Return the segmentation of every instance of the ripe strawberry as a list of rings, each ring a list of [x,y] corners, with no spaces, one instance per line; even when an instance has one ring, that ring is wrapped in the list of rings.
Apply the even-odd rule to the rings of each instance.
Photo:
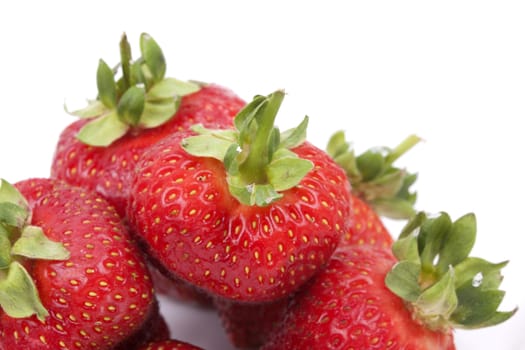
[[[392,237],[381,220],[380,215],[398,219],[406,218],[414,213],[413,206],[416,194],[409,192],[409,188],[415,180],[416,176],[393,166],[395,160],[419,141],[418,137],[410,136],[394,149],[378,148],[369,150],[359,156],[355,156],[353,151],[345,140],[343,132],[337,132],[330,139],[327,150],[334,159],[347,173],[348,180],[351,185],[351,193],[352,209],[349,214],[352,218],[352,225],[343,237],[343,244],[358,245],[370,245],[390,249],[393,241]],[[216,300],[215,305],[223,325],[232,343],[238,348],[256,348],[262,345],[272,332],[279,328],[287,310],[288,304],[293,301],[293,296],[271,303],[245,303],[228,300]]]
[[[437,217],[429,220],[424,214],[418,214],[406,227],[392,249],[395,255],[385,249],[368,245],[343,245],[337,249],[328,265],[297,297],[281,328],[262,349],[266,350],[297,349],[407,349],[455,349],[452,328],[474,328],[495,325],[511,317],[514,312],[497,312],[504,293],[498,289],[501,281],[500,270],[506,263],[492,264],[482,259],[467,257],[473,245],[475,234],[475,220],[473,215],[466,215],[453,223],[445,212]]]
[[[135,62],[131,61],[131,55],[125,35],[121,43],[123,76],[115,83],[112,70],[101,60],[97,74],[97,81],[99,89],[99,97],[83,110],[72,113],[83,118],[69,125],[61,134],[56,149],[51,169],[51,176],[64,180],[72,184],[95,190],[101,194],[115,206],[120,215],[124,215],[127,199],[129,195],[129,184],[137,159],[143,151],[163,138],[180,130],[185,130],[195,123],[200,123],[208,127],[231,126],[235,115],[244,106],[244,102],[229,90],[217,85],[186,83],[170,78],[163,78],[166,69],[162,52],[153,39],[144,33],[141,38],[142,57]],[[146,75],[138,73],[145,71],[150,72]]]
[[[180,133],[162,141],[144,153],[137,168],[127,217],[135,231],[141,235],[150,255],[170,273],[214,294],[227,298],[248,301],[269,301],[283,297],[294,291],[323,267],[349,226],[349,185],[343,172],[326,153],[304,141],[306,120],[296,129],[279,134],[273,123],[284,95],[280,90],[266,97],[258,96],[235,117],[236,129],[212,130],[196,127],[197,136]]]
[[[349,244],[356,245],[368,244],[390,249],[393,239],[380,217],[386,217],[394,219],[409,219],[415,212],[413,207],[416,199],[416,193],[409,190],[418,176],[410,173],[405,170],[392,166],[396,160],[421,140],[417,136],[411,135],[393,149],[387,148],[372,148],[357,156],[351,146],[346,140],[343,131],[338,131],[330,139],[326,150],[345,171],[352,187],[351,193],[353,214],[353,224],[350,230],[342,239]]]
[[[151,337],[157,338],[150,328],[159,322],[158,306],[154,297],[152,283],[142,255],[130,238],[118,215],[110,204],[95,193],[53,179],[32,179],[17,183],[14,187],[3,181],[0,186],[0,270],[0,349],[130,349]]]
[[[176,340],[165,340],[167,341],[153,342],[148,344],[138,349],[139,350],[203,350],[199,347],[195,346],[188,343]]]

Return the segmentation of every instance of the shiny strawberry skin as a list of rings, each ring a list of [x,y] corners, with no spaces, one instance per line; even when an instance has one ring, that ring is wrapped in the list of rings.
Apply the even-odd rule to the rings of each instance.
[[[149,254],[171,273],[216,295],[232,299],[247,301],[267,301],[281,298],[294,291],[322,268],[349,227],[349,185],[344,173],[327,154],[307,142],[293,150],[301,157],[313,161],[314,167],[296,187],[283,192],[283,197],[270,205],[262,207],[242,205],[229,193],[223,164],[213,158],[198,158],[190,155],[181,148],[180,144],[185,135],[179,134],[154,146],[145,153],[137,169],[137,175],[132,188],[133,195],[128,208],[128,218],[135,231],[142,236]]]
[[[165,340],[167,341],[155,342],[151,343],[144,346],[137,350],[204,350],[201,348],[188,343],[176,340]]]
[[[63,243],[70,253],[70,258],[65,261],[46,261],[42,260],[26,261],[26,267],[35,282],[43,304],[50,313],[43,323],[34,317],[15,319],[0,311],[0,349],[116,349],[131,337],[147,340],[142,327],[158,316],[158,310],[149,273],[142,255],[133,242],[113,207],[99,195],[57,180],[43,179],[30,179],[15,185],[26,198],[32,210],[32,224],[40,226],[49,238]]]
[[[129,195],[129,183],[137,161],[141,153],[146,149],[165,137],[175,132],[188,129],[196,123],[200,123],[207,127],[213,128],[232,125],[233,118],[245,103],[230,90],[218,85],[204,85],[200,90],[192,94],[182,97],[178,111],[170,121],[156,128],[132,131],[127,134],[107,147],[95,147],[84,144],[76,138],[77,133],[89,120],[80,120],[73,123],[64,130],[60,136],[55,152],[51,169],[51,176],[64,180],[69,183],[95,190],[101,194],[115,206],[121,216],[125,213],[126,202]]]
[[[384,283],[385,275],[397,261],[388,250],[375,248],[370,246],[343,246],[337,249],[327,267],[303,290],[296,297],[292,308],[285,319],[279,332],[274,334],[263,350],[301,349],[322,350],[348,349],[365,350],[383,349],[394,350],[455,350],[452,332],[432,332],[413,320],[403,301],[388,290]]]
[[[379,215],[374,211],[372,207],[356,195],[352,194],[352,214],[351,212],[353,224],[347,233],[348,234],[343,235],[343,243],[350,245],[369,245],[390,250],[393,242],[393,238],[385,226]]]

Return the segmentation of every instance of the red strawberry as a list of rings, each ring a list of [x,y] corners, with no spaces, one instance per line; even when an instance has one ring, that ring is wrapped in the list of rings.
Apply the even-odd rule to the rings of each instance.
[[[142,236],[151,256],[175,276],[183,279],[213,294],[228,298],[249,301],[269,301],[284,297],[294,291],[322,268],[350,225],[346,215],[349,211],[349,185],[343,172],[328,155],[304,140],[306,120],[297,129],[279,134],[273,123],[285,93],[279,91],[269,96],[257,96],[235,119],[236,129],[212,130],[197,127],[198,136],[188,137],[181,133],[163,141],[145,152],[137,168],[128,214],[128,218],[135,231]]]
[[[167,341],[153,342],[142,347],[137,350],[203,350],[199,347],[195,346],[188,343],[176,340],[165,340]]]
[[[148,341],[151,325],[157,323],[159,316],[150,276],[141,253],[132,241],[114,208],[100,196],[58,180],[44,179],[33,179],[17,183],[16,188],[3,181],[0,186],[0,256],[2,272],[0,276],[0,349],[129,349],[143,341]]]
[[[395,218],[405,218],[414,213],[412,206],[415,200],[416,195],[408,190],[415,180],[415,175],[410,174],[403,170],[393,167],[392,163],[401,155],[419,141],[417,137],[411,136],[394,149],[378,148],[369,150],[360,156],[355,156],[354,152],[346,141],[342,132],[338,132],[333,135],[328,144],[327,151],[346,172],[351,185],[352,210],[349,214],[352,218],[352,225],[343,237],[344,244],[359,245],[370,245],[390,249],[393,240],[378,214]],[[280,327],[283,318],[286,313],[288,304],[293,300],[294,296],[271,303],[244,303],[228,300],[220,300],[215,303],[225,329],[232,343],[239,348],[253,348],[261,346],[272,332]]]
[[[415,212],[413,206],[416,199],[416,192],[410,192],[410,188],[416,180],[417,175],[409,173],[406,170],[394,167],[393,163],[402,155],[421,140],[416,136],[411,135],[393,149],[384,147],[369,149],[360,155],[356,156],[350,144],[345,140],[344,132],[338,131],[330,139],[326,150],[346,172],[352,187],[352,194],[353,224],[347,235],[343,237],[347,243],[360,245],[367,244],[390,249],[393,239],[381,220],[380,216],[396,219],[409,219]]]
[[[326,269],[317,276],[297,297],[281,328],[262,349],[266,350],[323,349],[406,349],[455,349],[452,328],[473,328],[495,325],[511,317],[514,312],[497,312],[504,293],[498,289],[501,281],[500,270],[505,264],[492,264],[482,259],[467,257],[474,241],[475,223],[473,215],[467,215],[452,223],[448,215],[443,213],[434,219],[427,219],[424,214],[420,214],[408,224],[394,247],[395,256],[387,250],[369,245],[342,245],[334,254]]]
[[[162,53],[157,45],[149,35],[143,34],[141,38],[142,58],[132,63],[130,52],[123,49],[122,61],[123,75],[115,84],[112,71],[101,60],[97,76],[100,96],[85,109],[73,113],[86,118],[73,123],[62,132],[55,153],[51,169],[51,176],[64,180],[72,184],[95,190],[101,194],[115,206],[119,214],[123,215],[129,193],[129,184],[137,159],[143,151],[163,138],[178,131],[187,129],[197,122],[209,127],[231,126],[235,115],[244,106],[244,102],[229,90],[217,85],[199,85],[192,83],[184,83],[172,78],[164,78],[165,65]],[[159,72],[149,77],[131,73],[144,71]],[[125,35],[121,43],[122,48],[129,48]],[[137,101],[142,101],[142,105],[136,106]]]
[[[270,335],[280,328],[281,323],[285,316],[292,297],[286,297],[274,301],[263,303],[248,303],[238,302],[222,298],[217,298],[214,303],[227,335],[230,341],[236,348],[243,349],[254,349],[259,347],[265,343]]]
[[[150,266],[150,270],[156,293],[163,295],[173,300],[189,303],[204,308],[212,308],[214,304],[211,296],[194,285],[190,284],[187,282],[178,278],[168,277],[170,273],[166,272],[162,273],[155,266]]]

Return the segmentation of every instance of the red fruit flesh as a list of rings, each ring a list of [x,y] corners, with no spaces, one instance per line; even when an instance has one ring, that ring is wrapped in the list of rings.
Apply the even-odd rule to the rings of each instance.
[[[201,348],[188,343],[176,340],[166,340],[166,341],[150,343],[145,346],[138,349],[139,350],[204,350]]]
[[[151,256],[173,274],[212,293],[228,298],[249,301],[267,301],[282,298],[295,290],[317,272],[328,260],[342,236],[349,229],[349,185],[344,173],[328,155],[306,142],[293,150],[302,158],[312,161],[315,166],[301,181],[298,186],[283,192],[283,198],[265,207],[242,205],[229,193],[224,165],[213,158],[199,158],[189,155],[179,146],[185,135],[181,133],[156,145],[145,153],[138,167],[132,189],[133,194],[128,211],[128,218],[135,232],[141,235]]]
[[[378,214],[364,201],[355,195],[352,195],[352,216],[353,224],[347,234],[343,235],[343,240],[344,244],[353,245],[369,245],[390,250],[393,242],[393,238],[387,230]]]
[[[285,319],[282,327],[262,349],[267,350],[300,350],[304,349],[319,350],[351,349],[362,350],[384,349],[393,350],[455,350],[452,332],[433,332],[413,320],[402,300],[388,290],[384,283],[385,275],[397,261],[388,250],[362,246],[360,247],[343,247],[337,250],[326,269],[317,276],[296,298],[293,307]]]
[[[41,227],[48,238],[63,243],[70,253],[70,259],[63,261],[27,260],[24,264],[34,280],[44,306],[50,314],[43,323],[34,316],[27,318],[12,318],[0,310],[0,348],[11,349],[112,349],[134,334],[140,333],[143,325],[156,316],[156,305],[150,276],[141,253],[133,243],[118,215],[110,204],[98,195],[80,188],[70,186],[59,180],[34,179],[18,183],[16,187],[26,198],[32,211],[32,224]]]
[[[55,153],[51,169],[51,176],[64,180],[69,183],[94,190],[102,195],[116,207],[118,214],[124,216],[131,178],[138,158],[146,149],[160,140],[178,131],[187,130],[196,123],[201,123],[208,128],[227,127],[232,125],[234,117],[245,103],[229,90],[217,85],[208,85],[202,87],[199,91],[183,97],[177,113],[167,123],[152,129],[133,130],[107,147],[95,147],[84,144],[76,138],[77,133],[89,120],[84,119],[75,122],[65,129],[60,136]]]
[[[287,310],[288,305],[292,299],[286,298],[266,303],[242,303],[229,300],[222,298],[215,299],[215,305],[224,328],[231,342],[236,348],[243,349],[254,349],[258,348],[266,342],[271,334],[278,330]]]

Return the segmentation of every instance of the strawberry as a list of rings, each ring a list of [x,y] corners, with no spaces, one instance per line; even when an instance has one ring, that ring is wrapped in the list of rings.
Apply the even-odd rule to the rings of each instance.
[[[349,185],[341,168],[323,151],[304,141],[307,118],[296,129],[281,133],[273,126],[277,112],[284,96],[281,90],[267,96],[257,96],[235,118],[235,129],[212,130],[197,126],[193,128],[193,134],[178,133],[162,141],[144,153],[138,165],[128,212],[128,219],[135,232],[140,235],[151,257],[173,275],[199,287],[216,296],[245,301],[269,301],[284,297],[294,291],[320,270],[327,261],[350,224],[346,214],[350,211]]]
[[[343,244],[358,245],[370,245],[390,249],[393,241],[392,237],[381,220],[380,215],[398,219],[405,218],[414,214],[413,204],[417,195],[409,191],[409,187],[414,183],[416,176],[393,166],[394,161],[416,144],[420,139],[415,136],[410,136],[394,149],[382,148],[371,149],[356,157],[342,131],[333,134],[328,144],[327,151],[346,172],[351,186],[351,198],[352,206],[349,214],[352,218],[352,225],[343,237]],[[272,332],[279,327],[286,313],[288,304],[293,301],[293,296],[270,303],[245,303],[228,300],[217,300],[215,305],[224,327],[232,343],[238,348],[255,348],[261,346]]]
[[[141,34],[141,47],[142,57],[135,61],[131,61],[131,52],[125,35],[121,42],[121,59],[122,77],[115,82],[113,71],[101,60],[97,71],[98,99],[91,102],[85,109],[71,113],[83,118],[68,126],[61,134],[55,152],[51,168],[51,177],[62,179],[72,184],[96,190],[115,206],[120,215],[124,215],[127,199],[129,195],[130,180],[138,158],[143,151],[163,138],[181,130],[185,130],[195,123],[200,123],[208,127],[231,126],[235,115],[244,106],[244,102],[229,90],[220,86],[182,82],[172,78],[163,78],[166,67],[162,52],[154,40],[147,34]]]
[[[223,327],[231,343],[238,349],[254,349],[259,347],[265,343],[270,335],[278,329],[286,314],[289,305],[293,298],[292,296],[269,302],[259,303],[247,303],[234,301],[223,298],[215,298],[214,305],[222,322]]]
[[[452,328],[476,328],[495,325],[511,317],[515,311],[507,312],[497,311],[505,292],[498,290],[501,280],[500,270],[507,263],[493,264],[479,258],[468,257],[475,238],[475,216],[468,214],[453,222],[445,212],[434,218],[429,218],[421,212],[409,222],[394,245],[392,251],[370,245],[343,245],[337,249],[326,268],[297,296],[281,327],[262,348],[263,350],[286,349],[407,349],[455,349]]]
[[[159,326],[159,312],[150,277],[142,255],[130,237],[120,218],[112,206],[98,194],[52,179],[29,179],[12,186],[3,180],[0,185],[0,238],[1,242],[0,307],[0,349],[130,349],[151,337],[156,339],[162,336],[153,334],[150,329],[152,325]]]
[[[153,342],[145,345],[137,350],[202,350],[201,348],[188,343],[176,340],[164,340],[166,341]]]
[[[410,188],[417,178],[416,174],[409,173],[405,170],[392,166],[396,160],[420,141],[419,137],[412,134],[393,149],[384,147],[369,149],[360,155],[356,156],[351,144],[346,141],[343,131],[339,131],[333,134],[328,143],[327,151],[345,171],[352,188],[351,193],[353,214],[353,226],[343,238],[348,244],[369,244],[390,249],[393,242],[393,238],[386,228],[380,217],[387,217],[393,219],[409,219],[415,212],[413,207],[417,196],[415,192],[411,192]]]

